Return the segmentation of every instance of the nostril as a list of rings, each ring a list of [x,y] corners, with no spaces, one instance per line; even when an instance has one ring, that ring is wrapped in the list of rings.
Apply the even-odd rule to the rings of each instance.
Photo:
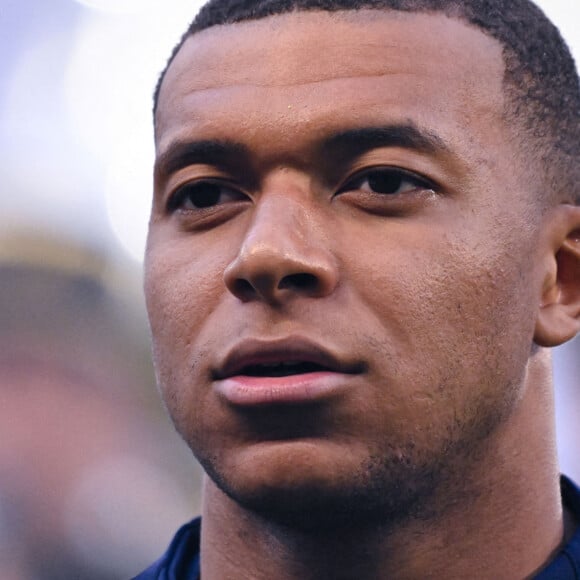
[[[235,280],[233,284],[233,293],[241,297],[248,297],[252,295],[255,291],[252,285],[249,281],[240,278]]]
[[[307,273],[299,273],[284,276],[278,285],[278,289],[312,290],[317,288],[319,284],[319,280],[315,275]]]

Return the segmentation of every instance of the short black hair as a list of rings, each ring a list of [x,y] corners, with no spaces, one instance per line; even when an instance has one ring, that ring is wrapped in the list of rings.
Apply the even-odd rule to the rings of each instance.
[[[167,70],[186,39],[193,34],[215,26],[262,19],[271,16],[300,11],[321,11],[332,12],[364,9],[393,10],[407,12],[440,13],[456,18],[476,27],[502,44],[505,65],[504,86],[509,104],[506,114],[509,119],[519,123],[527,137],[525,153],[530,155],[530,164],[541,163],[544,177],[542,187],[548,187],[552,199],[580,204],[580,149],[578,137],[580,133],[580,84],[574,60],[558,29],[531,0],[209,0],[201,9],[173,51],[165,69],[160,76],[154,95],[154,115],[156,111],[161,87]]]

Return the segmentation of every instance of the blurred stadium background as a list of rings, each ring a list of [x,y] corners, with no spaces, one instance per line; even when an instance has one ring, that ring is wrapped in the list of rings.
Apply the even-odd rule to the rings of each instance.
[[[151,112],[153,86],[171,50],[200,4],[195,0],[0,0],[0,355],[0,579],[5,580],[117,580],[132,576],[162,552],[175,529],[199,510],[200,470],[167,421],[156,393],[149,355],[148,333],[141,290],[142,259],[151,186],[153,151]],[[559,442],[562,470],[580,481],[580,340],[555,351]],[[539,3],[559,26],[576,56],[580,58],[580,4],[575,0],[544,0]]]

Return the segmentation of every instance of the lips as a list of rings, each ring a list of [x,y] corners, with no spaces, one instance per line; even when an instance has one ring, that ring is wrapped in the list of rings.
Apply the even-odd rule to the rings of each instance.
[[[231,403],[241,406],[280,403],[304,403],[330,397],[347,387],[353,375],[362,374],[365,369],[364,363],[336,354],[316,343],[302,338],[293,337],[280,340],[270,341],[252,339],[243,341],[230,350],[221,363],[214,370],[212,374],[218,393]]]
[[[363,371],[363,363],[348,361],[343,359],[313,342],[302,339],[293,338],[275,341],[248,340],[241,343],[231,350],[222,363],[214,372],[214,378],[219,380],[239,375],[250,376],[283,376],[316,372],[331,372],[345,374],[357,374]]]

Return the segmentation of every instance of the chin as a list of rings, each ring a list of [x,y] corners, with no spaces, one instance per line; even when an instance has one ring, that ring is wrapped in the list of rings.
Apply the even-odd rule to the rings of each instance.
[[[330,468],[327,456],[322,465],[313,462],[313,457],[297,459],[286,456],[266,466],[256,461],[245,461],[240,468],[225,469],[211,462],[200,459],[206,472],[215,485],[240,507],[271,523],[305,532],[332,533],[359,528],[380,527],[387,529],[411,518],[430,519],[433,492],[447,479],[442,463],[436,462],[428,466],[411,459],[408,455],[397,453],[389,457],[369,457],[354,467],[341,461]]]

